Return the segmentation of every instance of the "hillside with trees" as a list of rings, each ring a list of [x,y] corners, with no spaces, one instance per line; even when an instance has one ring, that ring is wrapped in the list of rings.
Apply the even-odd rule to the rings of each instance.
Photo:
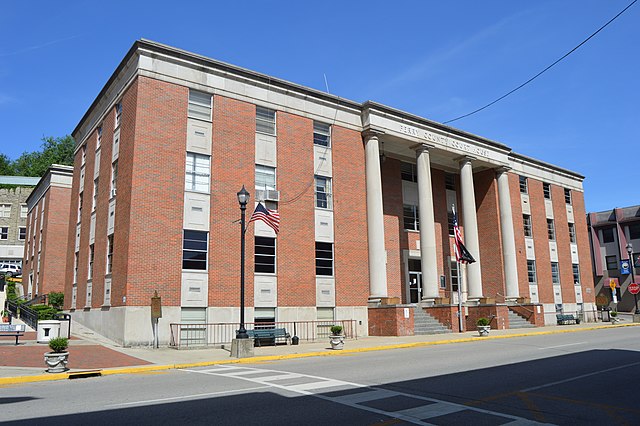
[[[40,151],[25,152],[15,160],[11,160],[6,154],[0,154],[0,175],[40,177],[44,175],[51,164],[73,165],[73,155],[75,144],[74,139],[69,135],[62,137],[43,137]]]

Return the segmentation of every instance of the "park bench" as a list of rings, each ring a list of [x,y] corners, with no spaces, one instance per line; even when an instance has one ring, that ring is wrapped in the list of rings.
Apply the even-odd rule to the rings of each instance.
[[[284,341],[285,344],[290,343],[291,339],[291,335],[287,332],[285,328],[266,328],[264,329],[259,329],[247,330],[248,338],[253,338],[255,342],[255,346],[260,346],[263,344],[269,344],[276,345],[280,341]]]
[[[5,337],[15,337],[16,341],[15,345],[18,345],[18,340],[20,336],[24,336],[25,330],[25,324],[0,324],[0,336]]]
[[[576,324],[580,324],[580,320],[578,317],[571,314],[556,314],[557,322],[558,325]]]

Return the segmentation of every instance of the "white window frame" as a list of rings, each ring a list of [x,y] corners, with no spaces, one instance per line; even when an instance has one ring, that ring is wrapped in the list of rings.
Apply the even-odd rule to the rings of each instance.
[[[566,188],[564,188],[564,191],[565,203],[569,205],[572,205],[572,193],[570,189]]]
[[[112,164],[111,169],[111,173],[110,194],[110,198],[112,198],[116,196],[117,192],[117,188],[118,166],[118,159],[116,159]]]
[[[520,193],[524,194],[528,194],[528,178],[524,176],[520,175],[519,178],[519,183]]]
[[[21,204],[20,217],[21,218],[27,218],[28,214],[28,206],[25,204]]]
[[[572,269],[574,284],[576,285],[580,285],[580,271],[579,264],[575,263],[572,263]]]
[[[536,264],[535,260],[527,260],[527,268],[528,284],[531,285],[536,285],[537,283],[537,275]],[[533,281],[531,281],[531,278],[533,278]]]
[[[569,235],[570,243],[577,243],[577,238],[575,224],[573,223],[568,223]]]
[[[557,262],[551,262],[551,270],[552,284],[555,285],[560,285],[560,274],[559,263]]]
[[[0,240],[6,240],[8,239],[9,227],[0,227]]]
[[[531,215],[527,214],[523,214],[523,228],[524,236],[530,238],[534,237],[533,236],[533,232],[532,221]]]
[[[277,183],[276,168],[268,166],[256,164],[255,167],[255,190],[271,190],[275,191],[277,188]],[[270,178],[272,175],[272,185]],[[267,179],[262,179],[263,176]]]
[[[106,267],[106,275],[108,275],[112,273],[113,261],[113,252],[114,248],[113,245],[113,241],[114,235],[112,234],[107,237],[107,246]]]
[[[276,135],[276,111],[272,109],[260,106],[256,106],[256,132],[266,134],[272,135]]]
[[[547,223],[548,239],[551,241],[555,241],[556,239],[555,224],[553,219],[547,219]]]
[[[99,178],[95,178],[93,183],[93,187],[92,206],[92,212],[95,212],[97,204],[98,190],[99,182]]]
[[[98,126],[96,130],[97,135],[96,144],[96,151],[97,151],[101,148],[102,132],[103,131],[102,126]]]
[[[419,231],[419,206],[408,204],[403,204],[403,229],[413,231]],[[407,223],[406,219],[411,219],[409,218],[413,218],[413,223],[412,227],[407,227]],[[411,215],[413,216],[408,216],[409,210],[411,210]]]
[[[0,217],[8,218],[11,217],[11,210],[12,204],[2,203],[4,204],[0,204]]]
[[[18,239],[22,241],[26,240],[26,227],[19,227]]]
[[[546,182],[543,182],[543,193],[544,199],[550,200],[552,199],[551,188],[551,184]]]
[[[88,266],[87,281],[92,281],[93,277],[94,268],[95,252],[95,245],[91,244],[89,247]]]
[[[314,182],[315,186],[314,190],[315,206],[317,208],[329,210],[333,210],[332,191],[332,179],[328,177],[316,175],[314,178]],[[325,183],[323,185],[319,185],[320,181]],[[322,188],[322,191],[318,190]],[[318,197],[321,195],[323,197]]]
[[[114,129],[119,127],[121,123],[122,109],[122,103],[120,102],[115,105],[115,122]]]
[[[314,145],[331,148],[331,137],[332,127],[330,124],[316,121],[314,119],[313,126],[313,132],[314,130],[313,139]]]
[[[210,193],[211,168],[211,156],[190,152],[186,152],[185,179],[185,191],[204,193]]]
[[[208,121],[212,121],[212,95],[208,93],[203,92],[190,89],[188,96],[188,117],[201,120]]]
[[[254,236],[254,272],[257,274],[264,274],[275,275],[277,272],[277,242],[276,238],[258,236]],[[258,253],[258,247],[264,247],[268,248],[273,247],[273,254],[269,253]],[[265,271],[258,271],[258,265],[270,266],[273,262],[273,270]],[[258,255],[262,258],[268,259],[272,259],[272,262],[258,262]]]

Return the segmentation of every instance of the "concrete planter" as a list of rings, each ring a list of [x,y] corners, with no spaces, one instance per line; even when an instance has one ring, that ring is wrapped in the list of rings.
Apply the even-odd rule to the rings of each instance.
[[[56,320],[42,320],[38,322],[37,337],[37,343],[48,343],[51,339],[59,337],[60,331],[60,321]]]
[[[331,348],[334,350],[342,350],[344,346],[344,336],[342,335],[332,335],[334,336],[330,336],[330,340]]]
[[[48,367],[46,371],[50,373],[62,373],[68,370],[67,366],[68,360],[69,352],[48,352],[44,354],[44,359],[47,366]]]
[[[477,326],[478,331],[480,336],[483,337],[488,336],[491,328],[490,326]]]

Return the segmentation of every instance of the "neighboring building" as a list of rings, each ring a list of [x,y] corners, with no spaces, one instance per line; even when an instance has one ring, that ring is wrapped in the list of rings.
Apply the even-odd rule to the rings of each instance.
[[[9,176],[0,176],[0,265],[5,263],[22,265],[22,258],[26,236],[27,206],[26,202],[27,198],[31,193],[39,178],[35,177]]]
[[[632,272],[635,277],[635,282],[640,282],[640,210],[640,206],[632,206],[600,212],[589,213],[587,218],[593,263],[593,273],[595,284],[595,292],[599,297],[599,305],[626,312],[634,312],[634,296],[628,292],[628,286],[632,281]],[[609,284],[614,281],[617,303],[614,302],[613,291]],[[631,252],[631,262],[629,256],[629,248]]]
[[[71,188],[73,176],[73,166],[55,165],[50,166],[26,200],[26,242],[23,255],[23,288],[28,298],[54,291],[59,292],[64,291],[67,255],[69,220],[69,211],[71,199]]]
[[[258,198],[281,214],[279,235],[259,221],[247,230],[247,321],[357,320],[360,334],[413,334],[412,303],[420,302],[445,326],[457,331],[456,308],[458,284],[468,313],[467,328],[480,316],[496,315],[498,328],[509,327],[509,313],[520,312],[536,324],[556,324],[555,312],[594,312],[593,289],[581,175],[513,152],[508,146],[370,101],[362,104],[143,39],[135,43],[73,132],[76,146],[70,218],[65,302],[74,319],[125,345],[151,343],[150,301],[156,289],[163,300],[160,341],[169,341],[169,324],[183,321],[217,323],[238,321],[240,244],[236,193],[245,184],[251,193],[250,214]],[[453,252],[452,204],[459,213],[466,246],[478,261],[458,271]]]

